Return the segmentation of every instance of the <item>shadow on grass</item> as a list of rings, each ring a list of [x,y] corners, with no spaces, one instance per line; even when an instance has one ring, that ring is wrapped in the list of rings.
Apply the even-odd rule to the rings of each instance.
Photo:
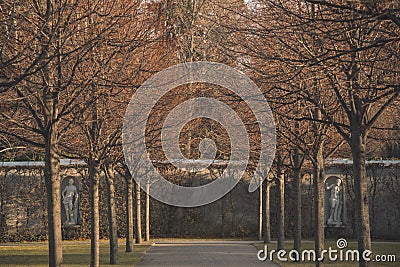
[[[0,267],[7,266],[21,267],[28,266],[48,266],[48,259],[47,244],[41,243],[34,243],[30,245],[25,244],[19,245],[12,245],[0,246]],[[71,243],[63,246],[63,266],[73,267],[76,266],[88,266],[90,262],[90,243],[80,244],[75,244]],[[139,261],[140,257],[147,251],[150,246],[142,245],[138,246],[134,246],[134,251],[130,253],[125,253],[125,248],[122,244],[119,248],[119,264],[116,266],[130,266]],[[100,252],[100,266],[109,266],[109,245],[101,245]]]
[[[9,256],[0,255],[0,266],[16,266],[20,265],[21,266],[44,265],[48,265],[48,259],[47,255],[7,255]]]

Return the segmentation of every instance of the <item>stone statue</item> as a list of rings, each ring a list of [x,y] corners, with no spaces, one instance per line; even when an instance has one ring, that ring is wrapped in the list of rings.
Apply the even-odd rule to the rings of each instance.
[[[341,181],[342,180],[338,179],[335,181],[337,182],[330,185],[326,184],[326,189],[331,191],[329,200],[330,206],[330,215],[327,221],[328,224],[333,225],[341,225],[342,223],[341,217],[342,207],[342,201],[341,194],[342,192]]]
[[[76,186],[72,183],[74,183],[74,179],[70,178],[69,180],[69,184],[66,186],[62,192],[62,203],[64,204],[66,216],[66,221],[63,223],[66,225],[75,225],[77,222],[77,214],[75,214],[77,210],[78,198],[78,192]]]

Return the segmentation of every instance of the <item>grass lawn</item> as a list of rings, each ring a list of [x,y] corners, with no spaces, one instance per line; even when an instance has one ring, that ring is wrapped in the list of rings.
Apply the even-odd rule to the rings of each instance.
[[[169,242],[173,243],[186,242],[198,242],[198,241],[202,242],[213,241],[211,242],[218,241],[253,241],[257,239],[256,237],[236,238],[194,238],[190,237],[188,238],[152,238],[151,241],[155,243],[160,242]]]
[[[377,267],[384,266],[400,266],[400,243],[372,242],[372,250],[375,255],[396,255],[396,262],[380,262],[378,263],[376,262],[372,265]],[[306,267],[315,266],[315,263],[311,262],[282,262],[276,259],[277,255],[275,252],[274,257],[274,261],[283,267]],[[359,266],[357,262],[343,262],[335,261],[337,262],[332,262],[328,260],[328,254],[326,254],[325,267],[354,267]],[[301,250],[305,250],[314,249],[314,242],[303,242],[302,245]],[[337,249],[336,241],[326,241],[325,246],[326,250],[329,246],[333,249]],[[352,250],[357,248],[357,242],[348,242],[347,248],[343,249],[344,253],[347,249]],[[287,253],[293,249],[293,241],[291,242],[285,242],[285,249]],[[273,244],[268,244],[268,251],[271,251],[272,249],[276,249],[276,243],[271,243]],[[253,244],[259,249],[264,249],[264,244]],[[288,259],[288,253],[284,256]],[[370,259],[373,259],[372,255]]]
[[[27,266],[48,266],[48,247],[47,242],[32,242],[24,243],[12,243],[0,244],[0,266],[26,267]],[[150,245],[134,245],[134,251],[130,253],[125,253],[125,240],[119,240],[119,265],[109,265],[109,245],[108,241],[100,241],[100,266],[128,266],[132,267],[149,248]],[[90,241],[63,241],[63,252],[64,266],[72,267],[89,266],[90,260]]]

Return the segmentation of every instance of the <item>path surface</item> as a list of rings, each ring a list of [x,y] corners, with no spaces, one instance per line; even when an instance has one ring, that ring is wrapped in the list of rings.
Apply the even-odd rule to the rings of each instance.
[[[251,242],[239,241],[212,241],[200,242],[161,243],[157,243],[153,246],[136,266],[152,266],[156,267],[160,266],[169,267],[175,266],[180,267],[238,267],[267,266],[279,266],[274,263],[258,261],[257,256],[257,249],[253,246]]]

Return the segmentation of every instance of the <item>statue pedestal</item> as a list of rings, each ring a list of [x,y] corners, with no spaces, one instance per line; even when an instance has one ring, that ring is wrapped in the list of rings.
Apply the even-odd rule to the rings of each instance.
[[[325,234],[325,238],[327,238],[327,239],[331,238],[335,239],[344,237],[346,234],[347,233],[345,225],[341,224],[336,224],[338,225],[324,225]]]
[[[61,226],[65,229],[76,229],[81,227],[80,225],[76,224],[64,224]]]
[[[346,227],[342,224],[344,223],[338,222],[334,223],[325,224],[324,227],[333,228],[344,228]]]
[[[63,232],[63,240],[75,240],[80,238],[80,230],[81,226],[76,224],[66,224],[62,226]]]

